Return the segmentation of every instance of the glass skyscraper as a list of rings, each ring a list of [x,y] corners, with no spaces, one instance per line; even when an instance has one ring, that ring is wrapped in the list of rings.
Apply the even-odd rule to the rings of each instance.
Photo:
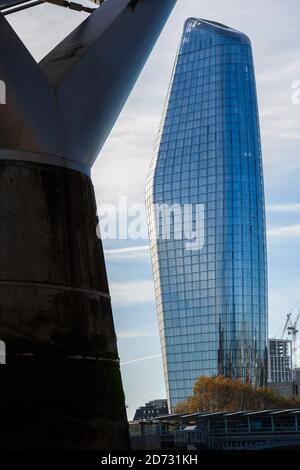
[[[156,150],[152,161],[147,184],[146,198],[152,261],[165,380],[170,408],[174,409],[175,405],[192,394],[193,385],[197,377],[222,375],[261,385],[266,384],[267,306],[267,279],[264,192],[259,123],[255,79],[251,43],[245,34],[213,21],[191,18],[186,21],[181,44],[177,56]],[[196,219],[197,212],[194,208],[201,205],[204,209],[201,244],[198,249],[188,249],[185,237],[178,237],[184,227],[177,227],[173,212],[169,218],[170,237],[162,236],[166,221],[159,213],[159,206],[166,208],[175,205],[190,206],[192,230],[199,230]]]

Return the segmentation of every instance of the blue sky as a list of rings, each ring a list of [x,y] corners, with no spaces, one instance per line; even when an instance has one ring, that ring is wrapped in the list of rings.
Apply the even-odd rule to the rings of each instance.
[[[256,70],[262,137],[267,214],[269,279],[269,336],[280,335],[285,321],[285,314],[293,307],[300,307],[300,190],[299,186],[300,170],[300,106],[292,103],[292,83],[300,78],[300,53],[299,30],[300,0],[191,0],[178,0],[177,5],[121,115],[103,149],[93,169],[93,176],[98,204],[109,203],[116,204],[119,195],[128,196],[130,203],[144,203],[145,183],[175,57],[185,19],[190,16],[202,17],[225,23],[246,33],[252,40]],[[122,372],[129,418],[131,418],[135,408],[146,401],[165,396],[150,260],[147,240],[135,241],[105,241],[106,259],[112,297],[114,316],[122,365]],[[8,17],[10,21],[37,60],[43,56],[86,16],[82,13],[76,13],[49,5],[40,7]]]

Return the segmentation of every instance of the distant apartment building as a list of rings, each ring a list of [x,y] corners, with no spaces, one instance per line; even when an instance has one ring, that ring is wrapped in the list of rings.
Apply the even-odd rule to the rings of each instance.
[[[149,402],[144,405],[146,406],[142,406],[137,409],[134,416],[134,421],[153,419],[159,416],[166,415],[168,414],[168,404],[166,399],[158,399]]]
[[[268,383],[276,382],[280,383],[285,382],[293,382],[292,353],[292,343],[290,340],[282,339],[269,339],[268,344]]]
[[[295,381],[292,360],[292,341],[285,339],[275,339],[273,338],[268,340],[268,384],[270,388],[284,396],[290,396],[294,394],[298,394],[298,387]]]

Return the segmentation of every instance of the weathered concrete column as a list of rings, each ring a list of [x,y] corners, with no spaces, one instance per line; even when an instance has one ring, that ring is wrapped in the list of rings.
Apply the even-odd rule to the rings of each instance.
[[[50,165],[1,160],[0,165],[0,319],[1,337],[5,339],[7,350],[7,365],[0,367],[0,403],[1,429],[0,449],[13,448],[88,448],[92,449],[125,448],[128,444],[128,437],[123,395],[109,293],[101,243],[96,234],[97,217],[93,187],[90,178],[78,172]]]

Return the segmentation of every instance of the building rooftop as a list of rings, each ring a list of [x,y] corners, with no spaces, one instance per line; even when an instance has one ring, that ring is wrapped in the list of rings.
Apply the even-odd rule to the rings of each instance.
[[[195,421],[209,419],[214,418],[218,418],[246,416],[252,417],[266,415],[281,415],[300,414],[300,408],[296,408],[294,409],[278,409],[249,411],[249,410],[244,411],[230,412],[225,412],[203,413],[203,412],[188,414],[174,414],[166,416],[159,416],[152,421],[155,422],[164,421],[175,422],[185,422],[185,423],[189,422],[194,423]]]

